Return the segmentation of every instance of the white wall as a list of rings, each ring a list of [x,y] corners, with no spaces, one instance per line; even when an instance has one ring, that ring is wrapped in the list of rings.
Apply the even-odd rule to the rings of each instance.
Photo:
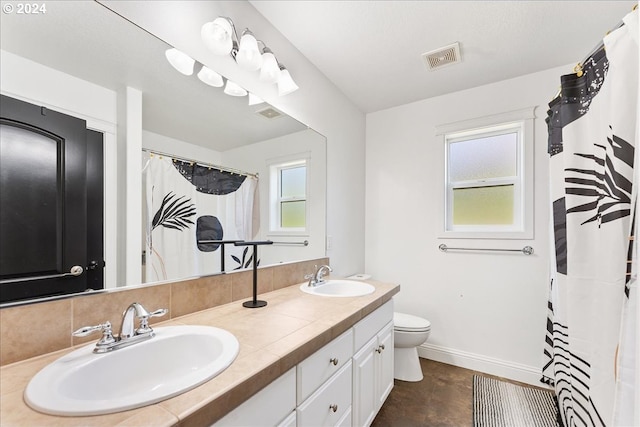
[[[205,65],[231,79],[290,116],[318,131],[327,138],[327,235],[331,237],[332,246],[327,253],[336,275],[347,275],[362,271],[364,264],[364,196],[365,116],[312,64],[249,3],[244,1],[180,1],[142,2],[102,1],[109,7]],[[284,97],[278,97],[275,85],[266,85],[259,82],[257,74],[241,70],[229,56],[220,57],[209,53],[200,38],[200,29],[202,25],[220,15],[231,17],[240,29],[248,27],[276,53],[278,59],[288,68],[300,89]]]
[[[369,114],[366,120],[366,271],[378,279],[401,283],[401,291],[395,298],[396,310],[424,317],[432,322],[431,336],[421,350],[422,356],[535,383],[539,380],[546,318],[548,283],[548,231],[547,136],[545,120],[547,105],[558,89],[561,75],[571,71],[567,66],[417,102]],[[435,136],[435,126],[520,109],[536,105],[534,161],[534,240],[475,240],[437,238],[443,206],[440,188],[443,182],[443,161],[442,138]],[[450,246],[504,248],[521,248],[529,244],[536,252],[531,256],[515,253],[439,252],[438,247],[442,242]]]
[[[275,245],[260,250],[261,266],[297,260],[325,257],[326,198],[326,149],[325,138],[312,130],[308,129],[299,132],[226,151],[222,153],[224,165],[238,169],[259,174],[260,210],[261,225],[257,240],[271,240],[275,242],[296,242],[309,241],[308,246]],[[275,161],[279,162],[293,160],[302,158],[308,159],[308,233],[269,233],[270,205],[270,172],[269,165]]]

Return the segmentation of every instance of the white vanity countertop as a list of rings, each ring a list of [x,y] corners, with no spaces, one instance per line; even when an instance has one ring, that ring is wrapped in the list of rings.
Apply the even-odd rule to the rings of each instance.
[[[299,290],[300,284],[258,295],[259,299],[269,302],[266,307],[254,309],[243,308],[242,302],[235,302],[177,318],[155,325],[159,327],[184,324],[213,326],[225,329],[234,334],[240,343],[240,351],[234,363],[217,377],[183,394],[149,406],[112,414],[88,417],[64,417],[45,415],[33,410],[24,403],[23,394],[30,379],[42,368],[73,349],[67,349],[0,367],[0,425],[5,426],[198,426],[209,425],[222,417],[262,388],[348,329],[361,319],[391,299],[400,289],[399,285],[368,280],[376,289],[374,293],[358,297],[335,298],[310,295]],[[118,381],[118,372],[113,372],[113,381]]]

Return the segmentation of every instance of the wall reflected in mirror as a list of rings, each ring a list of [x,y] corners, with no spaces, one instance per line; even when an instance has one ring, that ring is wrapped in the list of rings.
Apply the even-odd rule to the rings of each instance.
[[[106,175],[105,230],[107,266],[111,260],[120,267],[124,262],[115,249],[126,230],[122,218],[116,219],[112,205],[121,200],[128,181],[118,181],[127,147],[117,131],[123,124],[123,94],[127,86],[142,91],[142,148],[168,156],[208,165],[234,168],[259,176],[258,195],[259,226],[253,238],[283,242],[260,251],[260,266],[321,257],[325,255],[326,140],[323,136],[264,102],[249,107],[247,97],[226,96],[220,88],[208,86],[197,78],[199,63],[191,76],[180,75],[166,60],[165,52],[170,46],[96,2],[52,2],[44,15],[24,16],[5,14],[1,15],[2,83],[0,88],[3,94],[58,110],[67,114],[79,111],[87,121],[88,127],[105,132],[105,158],[115,164],[114,172]],[[278,227],[273,215],[279,212],[272,197],[275,176],[274,167],[295,159],[308,160],[306,228],[289,231]],[[117,270],[105,279],[107,289],[123,283]],[[219,266],[186,274],[180,278],[219,272]],[[308,245],[287,244],[306,241]]]

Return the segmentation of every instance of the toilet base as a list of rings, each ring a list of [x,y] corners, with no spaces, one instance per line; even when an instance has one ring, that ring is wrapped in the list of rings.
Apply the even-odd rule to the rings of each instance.
[[[394,378],[398,380],[413,382],[418,382],[422,380],[423,376],[418,356],[417,347],[411,347],[407,348],[394,348]]]

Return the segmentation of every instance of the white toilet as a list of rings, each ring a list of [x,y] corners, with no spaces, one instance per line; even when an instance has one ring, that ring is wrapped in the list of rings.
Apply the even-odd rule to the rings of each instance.
[[[393,317],[394,321],[394,378],[400,380],[414,382],[421,381],[423,376],[418,357],[417,347],[423,343],[428,339],[431,328],[431,323],[427,320],[420,317],[402,313],[395,312]]]

